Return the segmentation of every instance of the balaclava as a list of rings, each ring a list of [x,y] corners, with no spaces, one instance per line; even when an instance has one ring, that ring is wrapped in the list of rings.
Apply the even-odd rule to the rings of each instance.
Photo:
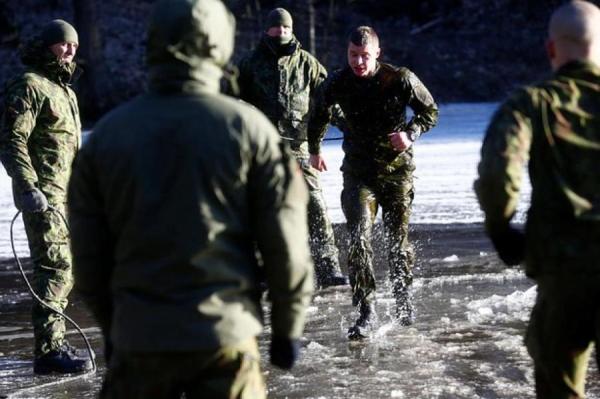
[[[275,8],[268,14],[267,19],[267,30],[272,27],[281,26],[285,26],[291,28],[293,31],[293,20],[291,14],[286,10],[282,8]],[[281,44],[285,44],[289,43],[292,39],[292,34],[290,33],[289,35],[281,36],[270,39],[274,42]]]

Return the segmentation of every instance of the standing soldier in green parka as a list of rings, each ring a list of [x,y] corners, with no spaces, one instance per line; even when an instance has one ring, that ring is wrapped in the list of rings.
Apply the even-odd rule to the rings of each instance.
[[[488,128],[481,151],[482,156],[475,188],[481,207],[485,214],[485,227],[501,259],[508,265],[516,265],[525,260],[526,274],[537,282],[537,299],[531,315],[525,342],[535,366],[535,384],[538,398],[583,398],[588,361],[595,342],[598,361],[598,345],[600,337],[600,9],[591,3],[583,1],[572,1],[557,9],[550,20],[547,52],[554,74],[546,80],[518,91],[497,110]],[[510,224],[517,206],[524,167],[527,162],[532,188],[531,202],[524,234]]]
[[[64,20],[52,20],[23,49],[21,56],[26,71],[6,85],[0,139],[0,158],[8,174],[12,179],[15,206],[22,212],[32,260],[34,265],[32,285],[36,293],[48,304],[62,312],[68,304],[67,297],[73,285],[68,231],[64,220],[67,185],[71,171],[71,164],[80,145],[81,127],[77,99],[70,86],[70,82],[77,65],[73,61],[78,45],[78,35],[74,28]],[[32,311],[35,345],[34,373],[43,374],[52,372],[69,373],[84,371],[91,368],[91,362],[84,353],[80,353],[65,341],[65,318],[35,302]]]
[[[348,261],[348,266],[353,294],[353,306],[359,306],[360,315],[349,331],[349,339],[363,338],[369,329],[374,310],[375,282],[372,261],[371,234],[378,207],[382,208],[384,225],[389,251],[389,265],[396,305],[396,315],[403,326],[413,322],[413,310],[409,290],[411,284],[414,259],[413,249],[408,240],[408,223],[414,194],[412,173],[415,169],[412,146],[417,138],[436,124],[439,110],[430,93],[417,77],[410,70],[378,62],[380,51],[378,36],[371,27],[361,26],[350,32],[347,50],[348,66],[330,76],[320,89],[319,101],[308,130],[310,162],[318,170],[325,169],[325,163],[320,154],[320,144],[331,116],[334,104],[338,104],[345,115],[346,128],[343,144],[344,158],[342,168],[344,184],[341,199],[351,240]],[[414,116],[407,122],[406,113],[407,106],[414,110]]]
[[[267,28],[258,46],[241,61],[239,67],[239,81],[240,97],[260,109],[278,129],[283,139],[287,141],[300,166],[309,189],[309,203],[308,208],[311,251],[314,260],[317,280],[317,285],[323,288],[330,286],[346,285],[349,281],[341,273],[334,234],[319,179],[319,172],[310,166],[307,139],[307,125],[313,105],[313,98],[317,88],[327,76],[326,70],[313,55],[302,49],[300,44],[293,34],[293,20],[289,12],[282,8],[276,8],[269,13],[267,19]]]
[[[73,237],[72,242],[76,287],[98,321],[107,340],[113,347],[101,398],[145,399],[177,398],[184,392],[187,398],[266,398],[266,392],[260,366],[260,356],[256,338],[262,330],[261,284],[265,281],[269,292],[271,337],[270,363],[287,370],[297,361],[307,308],[313,292],[313,264],[310,256],[307,216],[308,191],[295,161],[268,119],[254,107],[219,93],[219,82],[234,47],[235,19],[221,0],[159,0],[154,4],[147,35],[148,91],[108,113],[96,126],[74,161],[68,201]]]

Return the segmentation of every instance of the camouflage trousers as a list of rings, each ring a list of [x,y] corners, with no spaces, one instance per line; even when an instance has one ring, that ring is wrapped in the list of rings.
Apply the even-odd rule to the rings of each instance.
[[[328,277],[335,274],[341,274],[338,255],[338,250],[336,246],[334,234],[331,222],[327,212],[327,208],[320,183],[318,171],[310,166],[307,159],[301,158],[297,158],[299,163],[309,190],[308,217],[311,252],[315,266],[315,273],[318,284]]]
[[[39,213],[23,213],[23,220],[28,240],[33,267],[32,287],[36,293],[45,303],[62,312],[66,307],[68,303],[67,297],[73,287],[72,264],[68,229],[62,215],[66,216],[64,206],[53,205],[59,212],[51,210]],[[34,301],[32,309],[32,317],[35,345],[35,356],[38,357],[62,345],[65,333],[65,321],[63,317]]]
[[[570,275],[549,275],[537,277],[538,289],[537,297],[531,316],[525,341],[528,351],[534,362],[536,393],[538,398],[572,399],[585,397],[584,392],[587,369],[594,344],[596,345],[596,361],[600,366],[600,356],[597,351],[600,340],[600,274],[573,274],[570,267],[562,267]],[[588,263],[593,264],[594,259]]]
[[[376,287],[375,277],[373,268],[372,231],[378,208],[381,207],[384,230],[388,252],[389,273],[397,306],[398,315],[412,315],[412,307],[409,290],[413,277],[414,251],[408,240],[408,227],[412,201],[414,196],[412,170],[400,170],[396,174],[380,177],[375,181],[368,181],[346,171],[343,176],[344,182],[341,197],[342,206],[350,236],[348,267],[353,296],[352,303],[356,306],[363,302],[373,301]]]
[[[129,353],[116,350],[112,355],[100,396],[103,399],[172,399],[179,398],[185,393],[187,399],[211,398],[216,399],[257,399],[266,398],[266,389],[260,369],[260,356],[255,337],[239,343],[214,350],[187,352],[147,353]]]

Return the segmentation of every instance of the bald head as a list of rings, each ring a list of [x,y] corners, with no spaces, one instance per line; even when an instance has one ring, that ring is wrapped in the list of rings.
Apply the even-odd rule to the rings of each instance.
[[[576,0],[565,4],[554,11],[550,20],[548,36],[548,52],[553,69],[557,69],[564,64],[570,61],[577,60],[584,60],[593,62],[600,65],[600,9],[592,3],[581,0]]]

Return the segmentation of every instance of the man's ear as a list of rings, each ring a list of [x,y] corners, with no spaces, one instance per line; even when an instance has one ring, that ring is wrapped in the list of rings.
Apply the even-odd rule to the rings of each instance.
[[[376,59],[379,59],[382,53],[382,52],[381,48],[378,48],[376,54]]]
[[[547,56],[548,57],[550,61],[554,60],[556,56],[556,49],[554,41],[551,39],[547,39],[545,45]]]

